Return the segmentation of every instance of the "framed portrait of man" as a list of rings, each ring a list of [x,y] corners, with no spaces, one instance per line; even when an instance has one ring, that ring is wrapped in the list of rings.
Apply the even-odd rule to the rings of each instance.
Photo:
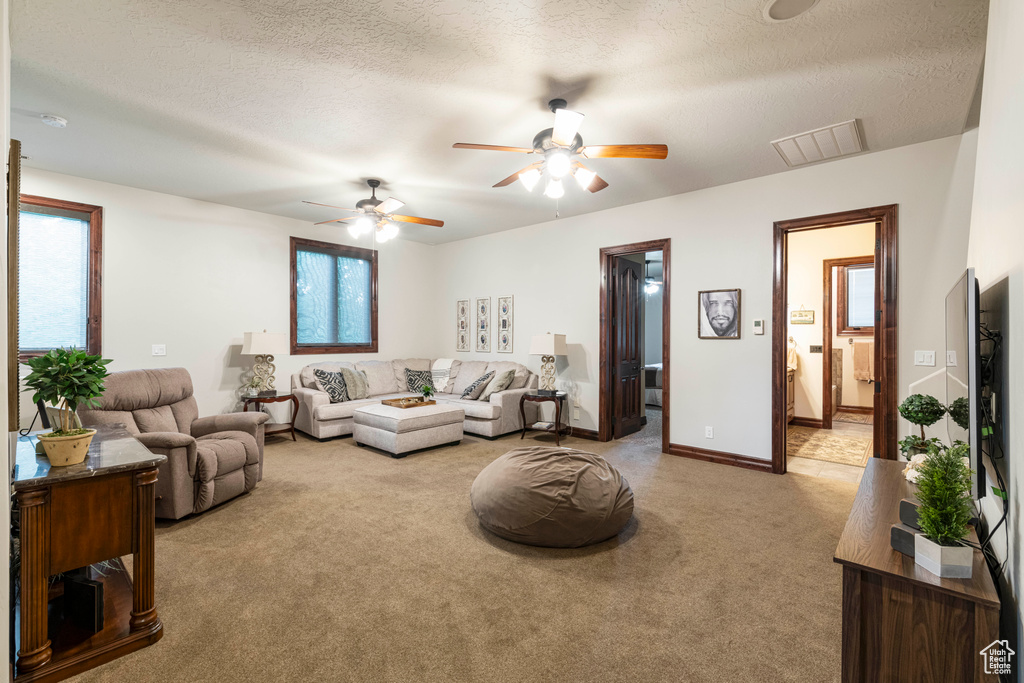
[[[740,339],[740,316],[741,306],[739,289],[699,291],[698,296],[698,339]]]

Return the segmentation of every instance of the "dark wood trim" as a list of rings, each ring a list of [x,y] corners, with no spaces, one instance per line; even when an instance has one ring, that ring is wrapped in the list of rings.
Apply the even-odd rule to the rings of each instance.
[[[787,235],[792,232],[871,222],[876,222],[876,296],[880,318],[875,330],[875,366],[880,388],[875,395],[874,426],[874,448],[876,457],[894,459],[897,453],[896,404],[898,381],[897,354],[897,256],[898,210],[896,204],[775,222],[773,228],[773,259],[772,402],[772,466],[775,473],[786,473],[786,365]]]
[[[837,323],[837,336],[859,336],[874,337],[874,326],[860,327],[851,327],[848,322],[848,311],[847,272],[852,266],[861,267],[874,266],[874,256],[870,255],[859,260],[849,259],[843,259],[846,263],[837,264],[837,313],[836,317]]]
[[[88,296],[87,305],[86,349],[89,354],[100,355],[102,347],[102,254],[103,234],[102,207],[88,204],[32,195],[21,194],[20,199],[19,213],[26,205],[87,214],[90,227],[89,232]],[[23,350],[19,349],[19,359],[23,360],[40,355],[48,350]]]
[[[824,429],[824,421],[820,419],[801,417],[795,417],[788,423],[791,425],[819,429]]]
[[[873,415],[873,408],[870,406],[850,406],[839,404],[838,410],[850,413],[857,414]]]
[[[662,452],[668,453],[670,446],[670,391],[671,273],[671,239],[666,238],[604,248],[600,249],[600,267],[601,273],[599,327],[599,386],[598,441],[609,441],[612,437],[612,415],[614,407],[608,397],[612,385],[611,374],[612,363],[610,357],[612,347],[610,302],[611,272],[614,258],[618,256],[656,251],[661,251],[663,256],[662,337],[663,388],[662,401],[663,420],[662,429]]]
[[[831,360],[833,348],[832,301],[832,268],[836,267],[840,269],[850,264],[860,264],[869,262],[873,264],[874,260],[873,256],[849,257],[823,260],[823,339],[822,376],[822,429],[832,429],[832,419],[833,411],[831,389],[832,383],[832,364]],[[845,304],[845,287],[841,296],[837,296],[837,313]]]
[[[573,427],[570,436],[593,441],[600,441],[598,431],[581,428]]]
[[[292,355],[323,354],[376,353],[378,349],[378,251],[291,236],[290,241],[290,351]],[[371,342],[367,344],[347,344],[323,345],[297,344],[297,253],[299,246],[305,251],[314,251],[340,257],[355,258],[369,261],[371,265]]]
[[[722,464],[771,473],[773,472],[773,466],[771,461],[725,452],[711,450],[676,444],[670,444],[667,452],[672,455]]]
[[[20,428],[19,401],[20,384],[18,346],[19,331],[18,300],[18,235],[20,196],[21,142],[11,139],[9,144],[7,186],[7,218],[8,222],[7,245],[7,326],[8,356],[7,360],[8,378],[7,396],[8,404],[8,416],[7,431],[16,431]]]

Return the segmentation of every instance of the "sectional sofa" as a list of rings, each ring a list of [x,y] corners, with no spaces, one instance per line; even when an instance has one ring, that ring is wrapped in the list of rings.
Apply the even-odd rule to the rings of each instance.
[[[353,414],[360,407],[379,403],[383,399],[416,396],[406,384],[406,370],[431,370],[432,359],[402,359],[393,361],[323,362],[310,364],[291,376],[291,387],[299,402],[294,428],[321,440],[353,434]],[[456,361],[452,363],[448,384],[435,394],[434,401],[459,406],[465,411],[464,432],[492,438],[520,430],[523,425],[520,413],[520,399],[524,394],[537,388],[539,378],[522,364],[504,361]],[[328,394],[318,389],[313,372],[316,368],[337,372],[343,367],[359,371],[365,375],[368,387],[368,398],[332,403]],[[510,389],[492,394],[487,401],[461,399],[463,392],[475,381],[490,371],[497,375],[512,369],[516,374]],[[525,406],[527,424],[537,420],[537,404],[527,402]]]

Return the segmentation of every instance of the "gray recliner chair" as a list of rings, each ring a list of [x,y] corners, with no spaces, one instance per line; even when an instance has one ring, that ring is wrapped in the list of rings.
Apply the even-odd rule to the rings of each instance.
[[[96,408],[79,408],[78,414],[84,426],[121,423],[152,452],[166,455],[168,460],[160,466],[156,492],[156,517],[178,519],[190,514],[201,512],[254,488],[262,476],[264,424],[270,417],[262,412],[243,412],[199,418],[190,375],[183,367],[112,372],[105,381],[105,391]]]

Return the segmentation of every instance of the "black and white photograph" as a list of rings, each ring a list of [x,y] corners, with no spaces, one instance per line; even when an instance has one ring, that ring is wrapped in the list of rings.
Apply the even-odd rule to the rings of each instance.
[[[698,295],[698,339],[740,339],[740,289],[735,289],[699,291]]]

